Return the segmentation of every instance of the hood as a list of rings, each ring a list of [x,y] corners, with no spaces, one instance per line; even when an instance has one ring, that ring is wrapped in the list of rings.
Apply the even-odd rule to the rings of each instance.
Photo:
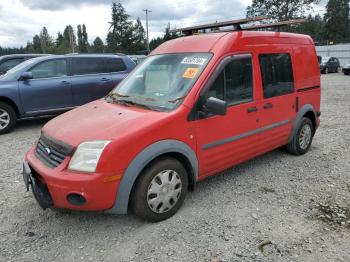
[[[107,103],[103,99],[92,102],[61,115],[48,122],[43,128],[42,132],[47,136],[61,141],[75,147],[84,141],[99,140],[112,140],[119,139],[131,133],[135,133],[139,131],[144,130],[151,126],[153,123],[165,118],[168,114],[168,113],[149,110],[133,106],[126,106],[117,104]]]

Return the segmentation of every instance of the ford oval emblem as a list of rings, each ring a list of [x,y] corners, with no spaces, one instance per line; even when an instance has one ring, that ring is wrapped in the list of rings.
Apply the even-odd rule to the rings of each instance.
[[[46,147],[45,146],[45,151],[46,151],[49,156],[51,152],[50,148]]]

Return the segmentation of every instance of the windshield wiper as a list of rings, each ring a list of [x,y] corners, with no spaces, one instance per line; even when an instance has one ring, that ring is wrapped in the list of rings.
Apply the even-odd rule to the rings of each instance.
[[[129,106],[134,106],[141,107],[146,109],[158,111],[159,110],[157,110],[150,106],[134,102],[134,101],[122,99],[116,99],[115,102],[118,103]]]
[[[175,99],[171,100],[168,100],[169,103],[175,103],[179,101],[184,99],[186,96],[187,95],[180,97],[179,97]]]

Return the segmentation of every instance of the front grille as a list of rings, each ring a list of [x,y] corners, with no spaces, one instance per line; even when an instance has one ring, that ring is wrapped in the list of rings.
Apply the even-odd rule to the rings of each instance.
[[[63,143],[54,141],[53,140],[42,135],[39,140],[36,147],[35,153],[37,158],[41,160],[45,165],[51,168],[53,168],[57,167],[63,162],[66,157],[70,155],[72,151],[72,147]]]

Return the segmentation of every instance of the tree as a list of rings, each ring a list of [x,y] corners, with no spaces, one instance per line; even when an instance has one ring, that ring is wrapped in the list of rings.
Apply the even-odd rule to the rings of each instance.
[[[147,48],[146,41],[146,34],[143,26],[139,18],[138,17],[135,24],[134,24],[132,32],[133,32],[132,41],[132,50],[129,51],[136,52],[141,52],[146,50]]]
[[[350,40],[350,32],[349,9],[349,0],[329,0],[326,6],[326,13],[324,17],[325,23],[325,37],[327,41],[335,43],[345,42]]]
[[[310,15],[309,15],[306,22],[299,25],[293,28],[289,28],[289,31],[297,33],[310,35],[316,43],[324,43],[324,26],[325,24],[323,18],[318,14],[314,16]]]
[[[163,43],[169,40],[170,40],[180,37],[175,33],[170,33],[170,23],[168,23],[167,27],[165,29],[165,33],[163,37],[158,37],[150,41],[150,49],[152,50],[154,49]]]
[[[104,44],[101,38],[100,37],[96,37],[94,41],[93,40],[93,45],[91,47],[91,52],[96,53],[103,53],[104,51]]]
[[[126,12],[125,9],[121,3],[112,3],[112,20],[113,21],[109,22],[110,26],[109,31],[107,37],[107,42],[108,50],[112,52],[124,52],[128,53],[132,44],[131,40],[132,36],[132,24],[129,20],[129,16]]]
[[[47,53],[51,51],[54,44],[52,39],[47,30],[44,26],[40,33],[39,40],[40,38],[40,48],[42,53]]]
[[[78,44],[79,52],[83,53],[87,53],[88,51],[89,44],[88,41],[88,36],[86,31],[86,27],[84,23],[83,25],[79,25],[77,26],[77,30]]]
[[[303,17],[307,11],[312,10],[312,4],[318,3],[320,0],[253,0],[252,5],[247,7],[247,17],[260,16],[267,16],[274,20],[282,21],[297,18]]]

